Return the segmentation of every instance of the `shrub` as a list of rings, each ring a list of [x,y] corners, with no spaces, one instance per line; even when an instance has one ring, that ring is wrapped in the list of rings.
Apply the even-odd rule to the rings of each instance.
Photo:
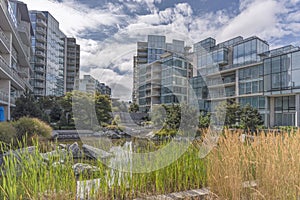
[[[0,125],[0,141],[8,144],[12,142],[12,141],[16,139],[16,130],[12,125],[11,123],[7,122],[1,122]]]
[[[33,135],[42,136],[47,138],[51,137],[52,132],[52,128],[48,125],[40,120],[36,118],[33,118],[23,117],[14,123],[14,127],[16,128],[17,137],[18,139],[22,139],[27,133],[28,138],[31,138]]]

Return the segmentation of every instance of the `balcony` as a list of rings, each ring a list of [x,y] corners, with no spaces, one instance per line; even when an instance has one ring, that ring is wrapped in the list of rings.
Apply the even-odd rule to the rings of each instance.
[[[9,48],[10,44],[9,46],[9,41],[8,39],[1,28],[0,26],[0,51],[4,52],[9,53]]]
[[[36,30],[36,32],[41,33],[39,34],[45,35],[46,33],[46,29],[41,27],[37,27]]]
[[[35,63],[37,65],[45,65],[45,60],[36,60]]]
[[[37,19],[36,22],[38,25],[45,27],[47,27],[47,23],[43,20],[41,19]]]
[[[36,74],[35,79],[40,80],[45,80],[45,77],[41,75],[37,75]]]
[[[8,78],[10,78],[21,87],[23,87],[24,90],[26,85],[25,83],[15,71],[11,68],[9,66],[1,56],[0,57],[0,68],[4,73],[8,75]]]
[[[9,96],[7,92],[0,90],[0,101],[7,103],[9,100]]]
[[[16,99],[14,96],[11,96],[10,99],[10,104],[11,104],[15,105]]]
[[[35,67],[34,70],[35,72],[44,73],[45,72],[43,67]]]
[[[28,68],[18,67],[17,70],[18,75],[23,78],[29,78],[29,69]]]
[[[37,88],[45,88],[45,85],[42,83],[37,83],[39,82],[35,83],[34,87]]]
[[[28,46],[32,45],[31,44],[30,37],[30,23],[22,21],[19,23],[18,24],[17,29],[21,38],[25,45],[26,44]]]
[[[36,35],[36,37],[35,37],[37,41],[42,42],[46,43],[45,42],[47,41],[45,37],[40,35]]]
[[[46,56],[44,52],[40,51],[36,51],[35,54],[37,57],[43,57],[44,58]]]
[[[36,46],[34,46],[38,49],[45,50],[46,48],[46,46],[44,44],[40,43],[36,43]]]

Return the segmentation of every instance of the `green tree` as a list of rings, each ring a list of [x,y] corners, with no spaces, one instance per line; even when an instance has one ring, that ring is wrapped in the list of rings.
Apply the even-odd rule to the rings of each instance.
[[[241,112],[241,109],[239,104],[235,102],[222,102],[221,104],[216,107],[216,112],[218,116],[216,116],[218,121],[224,121],[224,125],[230,127],[234,127],[239,121],[240,116]]]
[[[201,112],[199,116],[199,122],[198,127],[201,128],[208,128],[210,124],[210,115],[211,117],[210,113]]]
[[[138,104],[134,103],[131,103],[129,109],[127,110],[131,113],[135,113],[139,111],[139,107]]]
[[[96,93],[94,97],[96,113],[98,121],[100,125],[106,124],[111,122],[112,118],[112,104],[110,99],[109,96],[100,94],[101,93]]]
[[[16,100],[16,107],[13,109],[12,114],[12,118],[14,119],[18,119],[25,116],[28,117],[33,117],[37,118],[42,119],[42,112],[38,103],[34,97],[31,94],[27,93],[26,93]]]
[[[246,130],[250,130],[251,132],[255,132],[257,128],[257,126],[262,125],[263,125],[264,121],[263,121],[261,116],[257,109],[255,108],[254,108],[248,104],[242,108],[241,116],[240,119],[240,123]]]

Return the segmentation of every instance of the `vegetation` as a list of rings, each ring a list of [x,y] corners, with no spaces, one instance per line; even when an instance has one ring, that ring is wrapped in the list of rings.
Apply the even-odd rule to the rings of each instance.
[[[62,97],[48,96],[35,99],[32,95],[28,94],[20,97],[16,102],[16,107],[12,113],[12,117],[16,120],[22,117],[30,117],[37,118],[45,122],[49,123],[56,129],[74,129],[75,127],[73,109],[73,105],[81,110],[82,114],[76,117],[83,121],[84,126],[90,128],[92,122],[92,125],[100,123],[101,125],[106,124],[111,122],[111,117],[112,107],[110,98],[106,95],[102,95],[98,93],[94,95],[81,92],[77,92],[75,91],[71,93],[66,93],[66,95]],[[77,101],[73,102],[74,93],[76,96]],[[75,103],[80,104],[79,106],[73,104]],[[94,121],[90,121],[93,117]],[[86,120],[89,119],[89,122]]]
[[[136,197],[152,194],[159,194],[196,188],[201,188],[206,184],[205,161],[198,158],[198,153],[197,148],[191,146],[178,160],[166,167],[158,170],[147,173],[136,173],[132,174],[128,172],[120,172],[109,168],[100,162],[92,163],[98,167],[100,173],[96,174],[93,178],[100,178],[101,182],[100,186],[91,190],[91,193],[95,192],[91,199],[132,199]],[[21,169],[13,156],[5,158],[5,163],[0,181],[0,199],[76,199],[76,180],[86,180],[86,176],[82,175],[76,178],[73,171],[72,166],[74,162],[69,153],[66,158],[62,155],[56,158],[50,158],[48,164],[43,164],[43,159],[39,156],[38,152],[32,154],[26,153],[19,156],[23,158]],[[64,159],[63,165],[53,164],[62,159]],[[168,156],[178,156],[175,152]],[[134,163],[142,165],[143,167],[143,163]]]
[[[41,137],[50,138],[52,134],[52,128],[48,125],[42,121],[36,118],[33,118],[23,117],[21,118],[15,122],[13,122],[13,126],[15,127],[16,131],[16,135],[18,140],[22,140],[25,136],[29,138],[30,138],[34,135],[41,136]]]
[[[131,103],[128,110],[130,113],[135,113],[139,111],[139,107],[138,104],[134,103]]]
[[[266,134],[260,134],[251,140],[254,140],[247,145],[241,143],[239,136],[242,132],[233,132],[225,131],[224,137],[220,137],[218,146],[208,156],[209,163],[208,168],[208,185],[212,191],[217,195],[219,199],[297,199],[300,191],[299,184],[300,186],[300,154],[298,150],[300,138],[299,129],[296,134],[288,134],[287,132],[279,134],[275,134],[271,131]],[[254,181],[258,185],[254,187],[245,187],[245,181]]]
[[[14,126],[13,127],[12,123],[6,122],[1,122],[0,125],[0,141],[1,141],[7,144],[14,143],[14,142],[16,139],[16,130]]]
[[[42,121],[36,118],[22,117],[16,121],[10,122],[1,122],[0,125],[0,142],[4,142],[5,144],[15,146],[19,146],[19,143],[23,141],[26,137],[28,140],[26,141],[31,142],[31,138],[38,138],[46,140],[50,138],[52,134],[52,129],[49,125]]]
[[[12,114],[12,118],[17,120],[18,119],[25,116],[26,117],[33,117],[42,119],[42,110],[41,110],[38,102],[33,96],[28,93],[27,93],[16,100],[16,107],[13,109]]]

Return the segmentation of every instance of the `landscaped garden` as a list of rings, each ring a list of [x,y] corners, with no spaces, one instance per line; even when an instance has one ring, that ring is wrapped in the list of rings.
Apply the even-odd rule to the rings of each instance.
[[[58,145],[54,142],[50,144],[60,152],[45,159],[42,153],[43,149],[36,143],[36,149],[29,151],[23,150],[11,153],[4,157],[4,163],[2,167],[0,183],[1,199],[75,199],[78,194],[78,181],[89,180],[99,180],[99,183],[90,188],[89,192],[93,199],[130,199],[158,194],[165,194],[178,191],[208,187],[211,193],[209,198],[226,199],[295,199],[299,198],[300,172],[300,157],[298,149],[300,138],[298,131],[275,133],[271,132],[263,132],[255,136],[248,136],[243,143],[240,135],[244,132],[225,130],[223,135],[219,137],[218,145],[204,158],[199,158],[199,146],[201,146],[201,140],[194,140],[185,153],[167,167],[147,173],[140,173],[120,172],[107,167],[100,160],[84,159],[74,159],[70,152],[66,154],[62,150],[58,150]],[[94,166],[93,170],[82,171],[78,174],[74,172],[74,164],[83,162]],[[168,141],[156,145],[165,145]],[[2,145],[2,149],[7,148]],[[178,156],[172,154],[168,156]]]

